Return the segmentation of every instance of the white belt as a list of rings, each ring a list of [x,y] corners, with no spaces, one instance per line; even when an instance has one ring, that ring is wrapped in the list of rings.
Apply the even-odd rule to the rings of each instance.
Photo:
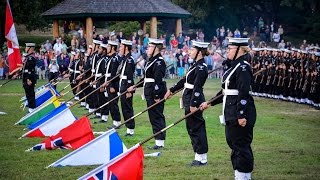
[[[95,69],[90,70],[94,73],[95,71]]]
[[[105,77],[111,77],[111,73],[107,73],[106,72]]]
[[[99,74],[95,74],[95,77],[101,77],[102,75],[102,73],[97,73]]]
[[[122,76],[121,74],[120,79],[127,79],[127,76]]]
[[[29,70],[25,70],[23,71],[27,73],[28,71]]]
[[[80,71],[74,71],[74,72],[79,74],[80,73],[82,72]]]
[[[151,78],[144,78],[144,82],[146,83],[150,83],[155,82],[155,79]]]
[[[184,88],[190,89],[194,89],[194,85],[189,83],[184,83]]]
[[[237,96],[239,93],[240,92],[236,89],[223,89],[223,95],[226,96],[230,95]]]

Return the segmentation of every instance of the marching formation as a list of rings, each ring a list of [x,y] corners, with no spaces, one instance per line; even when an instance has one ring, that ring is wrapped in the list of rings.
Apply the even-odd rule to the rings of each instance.
[[[306,51],[295,49],[279,49],[261,48],[253,49],[255,53],[254,57],[251,62],[251,66],[254,72],[258,71],[262,68],[266,68],[266,71],[254,78],[254,84],[252,88],[252,95],[294,102],[301,104],[307,104],[319,110],[320,108],[320,52],[318,47],[312,47]]]
[[[21,137],[50,137],[41,143],[28,150],[34,150],[64,148],[64,149],[77,149],[65,157],[50,165],[53,167],[63,165],[83,165],[83,161],[89,164],[105,164],[117,162],[134,151],[139,150],[139,154],[143,153],[140,146],[151,139],[155,139],[155,144],[149,149],[160,150],[165,148],[166,130],[185,119],[187,130],[195,156],[190,166],[204,166],[208,164],[208,147],[206,125],[202,112],[209,107],[222,103],[222,114],[220,118],[220,123],[225,126],[225,132],[226,142],[232,151],[231,156],[232,165],[235,172],[235,179],[251,179],[251,173],[254,167],[254,159],[251,145],[253,138],[253,130],[257,115],[252,95],[292,101],[309,104],[319,109],[319,75],[320,65],[318,52],[307,53],[299,50],[253,49],[255,53],[252,57],[247,38],[230,38],[227,50],[227,58],[224,64],[224,73],[222,79],[222,90],[214,97],[206,102],[203,88],[209,74],[216,70],[209,71],[205,62],[204,57],[208,55],[208,47],[209,43],[193,41],[189,56],[195,61],[184,77],[171,88],[167,88],[165,77],[167,66],[160,52],[164,46],[162,40],[150,38],[147,53],[148,58],[144,70],[144,77],[134,84],[134,68],[136,63],[131,55],[132,42],[124,39],[120,43],[110,40],[106,42],[94,40],[87,50],[73,50],[68,69],[60,78],[56,73],[58,68],[52,64],[52,76],[48,84],[35,90],[35,65],[33,55],[34,43],[27,43],[26,54],[22,70],[23,86],[27,95],[23,100],[31,112],[21,119],[16,124],[28,125],[29,132]],[[147,111],[148,113],[153,135],[128,150],[114,130],[126,125],[126,137],[132,137],[135,133],[135,117]],[[185,116],[167,127],[164,111],[165,101],[182,90],[182,99]],[[95,149],[91,150],[98,153],[104,148],[99,146],[104,139],[108,137],[109,154],[108,161],[89,157],[81,157],[82,151],[94,143]],[[112,119],[112,127],[100,136],[94,139],[88,115],[93,115],[100,120],[93,123],[106,123],[109,119],[109,114]],[[143,99],[146,100],[147,109],[134,115],[133,98],[136,88],[143,88]],[[78,103],[89,112],[77,120],[70,110]],[[58,100],[69,92],[73,93],[74,104],[67,104]],[[70,84],[57,93],[55,87],[61,80],[69,78]],[[70,85],[72,89],[64,94],[60,93]],[[138,175],[132,175],[140,178],[144,175],[139,170]],[[84,179],[87,179],[93,175],[89,173]],[[117,149],[117,153],[110,152],[115,148]],[[120,110],[125,120],[121,120]],[[120,98],[121,108],[117,105]],[[104,166],[97,168],[103,171]],[[73,133],[69,133],[71,128]],[[142,166],[138,162],[137,166]],[[91,173],[99,173],[95,171]]]

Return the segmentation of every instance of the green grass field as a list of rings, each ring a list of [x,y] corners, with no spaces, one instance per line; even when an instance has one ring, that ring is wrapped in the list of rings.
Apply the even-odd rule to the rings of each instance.
[[[253,174],[253,179],[320,179],[320,113],[309,106],[286,102],[260,98],[255,98],[258,116],[254,132],[253,148],[255,159],[255,166]],[[40,142],[41,138],[28,138],[17,140],[25,132],[23,126],[12,125],[27,113],[20,108],[19,100],[24,93],[20,80],[16,80],[0,88],[0,111],[8,113],[0,116],[0,179],[75,179],[95,168],[96,166],[52,168],[44,169],[51,163],[69,153],[69,150],[61,150],[30,152],[25,152],[25,150]],[[207,109],[204,113],[209,144],[208,161],[208,166],[191,168],[187,166],[193,159],[194,155],[184,122],[168,130],[165,149],[161,151],[161,157],[146,157],[144,163],[144,180],[163,179],[233,179],[233,172],[230,160],[230,150],[225,142],[224,127],[219,124],[218,116],[221,112],[221,105]],[[124,136],[126,128],[121,128],[118,133],[128,148],[151,135],[151,127],[146,112],[136,119],[136,135],[130,138]],[[167,124],[170,124],[183,116],[183,110],[179,109],[179,94],[166,102],[165,113]],[[208,80],[205,86],[205,92],[207,99],[213,96],[220,88],[220,80]],[[135,114],[146,108],[146,104],[140,97],[141,90],[137,90],[134,99]],[[105,131],[107,126],[111,126],[111,120],[106,124],[93,124],[94,131]],[[78,117],[88,112],[76,106],[71,111]],[[154,145],[152,140],[143,145],[145,153],[152,153],[146,147]],[[68,82],[63,82],[58,85],[58,90],[65,86]],[[170,80],[167,87],[171,87],[176,80]],[[38,86],[46,82],[39,81]],[[0,81],[1,85],[6,81]]]

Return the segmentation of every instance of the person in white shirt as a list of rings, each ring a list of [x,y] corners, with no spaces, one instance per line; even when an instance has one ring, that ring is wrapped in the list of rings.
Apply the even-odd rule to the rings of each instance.
[[[61,51],[62,53],[63,45],[61,44],[61,40],[59,37],[56,41],[56,42],[53,47],[54,52],[57,56],[60,55]]]
[[[57,64],[55,57],[53,60],[52,58],[49,66],[48,68],[49,70],[49,82],[54,79],[56,79],[59,75],[59,67],[58,62]],[[56,84],[54,87],[56,88]]]

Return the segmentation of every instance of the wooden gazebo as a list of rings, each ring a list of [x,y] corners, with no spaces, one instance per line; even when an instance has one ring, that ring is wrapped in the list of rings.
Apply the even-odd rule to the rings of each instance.
[[[176,19],[176,36],[182,31],[182,23],[181,19],[191,16],[189,12],[174,4],[168,0],[97,0],[66,0],[43,13],[42,16],[48,19],[53,19],[53,37],[59,37],[59,25],[58,20],[79,20],[85,23],[85,33],[88,43],[92,43],[92,37],[93,21],[139,21],[143,32],[146,33],[146,21],[150,21],[150,37],[155,38],[157,37],[157,21],[163,19]]]

